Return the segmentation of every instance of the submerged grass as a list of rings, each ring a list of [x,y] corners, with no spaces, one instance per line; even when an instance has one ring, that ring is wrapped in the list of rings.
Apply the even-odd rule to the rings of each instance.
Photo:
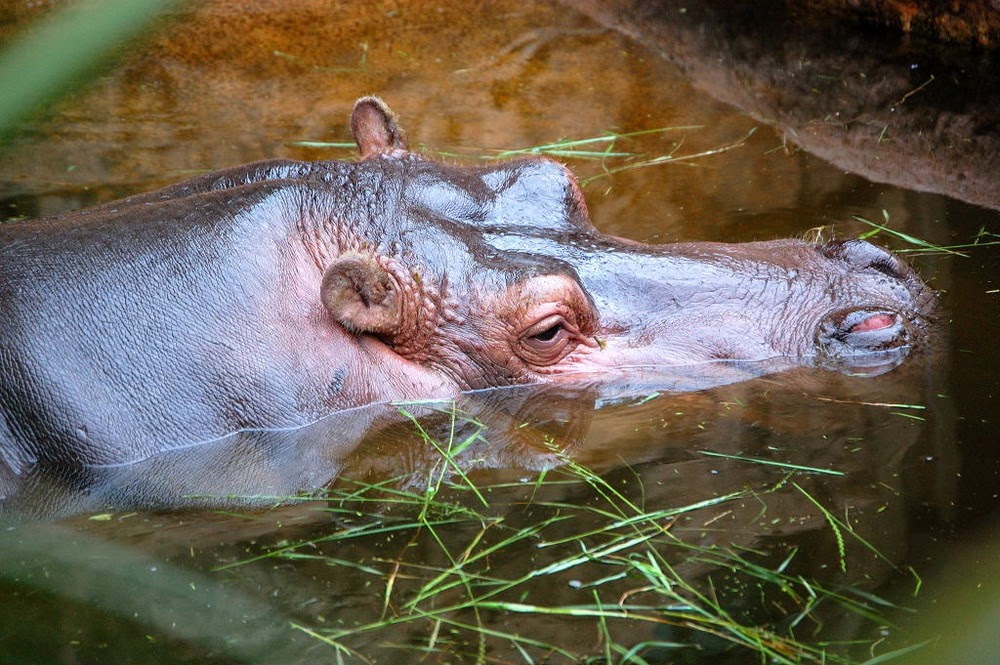
[[[437,441],[410,411],[402,410],[423,442],[441,455],[422,481],[404,490],[390,482],[342,481],[325,498],[332,516],[347,523],[320,538],[280,545],[229,567],[269,558],[290,561],[325,561],[327,565],[349,567],[377,581],[382,601],[368,616],[346,616],[334,627],[295,623],[295,628],[333,649],[337,657],[364,660],[383,650],[408,650],[413,656],[462,653],[469,662],[549,662],[648,663],[680,650],[716,663],[751,656],[767,663],[852,663],[847,642],[818,642],[812,634],[823,626],[822,614],[832,609],[876,626],[887,624],[880,611],[892,605],[860,589],[833,589],[793,571],[799,552],[794,547],[769,565],[765,553],[679,536],[678,524],[710,507],[723,508],[793,487],[817,507],[837,539],[842,568],[846,571],[847,532],[861,539],[791,477],[829,471],[784,464],[785,477],[773,486],[746,489],[678,506],[646,506],[644,492],[625,492],[594,471],[563,455],[561,466],[522,483],[480,487],[464,468],[462,456],[474,442],[484,443],[483,426],[451,406],[449,436]],[[405,540],[397,555],[349,562],[328,546],[363,539],[384,538],[396,533]],[[517,501],[494,505],[487,499],[502,489],[521,492]],[[583,500],[565,500],[567,489]],[[731,456],[736,462],[760,463]]]
[[[846,475],[842,472],[837,470],[806,466],[763,459],[750,457],[726,454],[701,449],[698,453],[706,456],[724,458],[789,469],[813,473],[840,476]]]

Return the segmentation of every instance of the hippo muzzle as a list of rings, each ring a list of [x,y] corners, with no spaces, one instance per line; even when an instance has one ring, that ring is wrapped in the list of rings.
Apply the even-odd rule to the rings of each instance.
[[[846,372],[872,375],[887,371],[902,362],[913,348],[926,339],[935,300],[933,294],[910,267],[889,252],[863,240],[851,239],[829,242],[819,247],[819,252],[831,260],[845,264],[848,269],[888,288],[896,297],[890,304],[885,300],[835,309],[824,316],[816,327],[815,342],[821,365]]]
[[[838,310],[827,315],[816,328],[816,345],[823,364],[831,368],[851,372],[864,369],[866,374],[889,370],[899,364],[909,353],[915,337],[913,326],[898,312],[861,307]]]

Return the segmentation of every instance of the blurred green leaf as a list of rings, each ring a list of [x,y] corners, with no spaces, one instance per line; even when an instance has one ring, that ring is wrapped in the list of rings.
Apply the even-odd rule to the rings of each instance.
[[[161,13],[177,4],[178,0],[83,0],[55,13],[18,35],[0,54],[0,136],[6,135],[31,114],[78,84],[83,76],[94,72],[123,43],[139,34]]]

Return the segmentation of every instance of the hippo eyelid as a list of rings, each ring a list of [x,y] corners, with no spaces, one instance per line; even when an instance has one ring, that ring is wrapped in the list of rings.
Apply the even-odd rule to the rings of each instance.
[[[894,279],[903,280],[907,278],[907,273],[900,260],[888,251],[882,248],[857,238],[831,241],[817,248],[820,253],[831,260],[839,260],[858,270],[870,269]]]
[[[524,360],[534,366],[543,367],[552,365],[560,361],[567,355],[573,351],[579,343],[579,334],[575,326],[560,314],[552,314],[537,322],[526,330],[517,343],[518,354]]]
[[[541,341],[552,341],[564,327],[562,321],[559,321],[538,333],[531,336],[534,339]]]
[[[552,314],[539,321],[530,327],[523,333],[523,337],[528,338],[542,342],[547,342],[553,340],[559,333],[572,327],[561,314]]]
[[[417,193],[412,198],[418,207],[431,216],[460,222],[481,222],[484,217],[484,206],[469,193],[462,189],[440,181],[430,181],[426,180],[413,190]]]
[[[869,263],[867,267],[894,279],[903,279],[905,276],[900,268],[900,263],[891,255],[886,254],[875,258]]]

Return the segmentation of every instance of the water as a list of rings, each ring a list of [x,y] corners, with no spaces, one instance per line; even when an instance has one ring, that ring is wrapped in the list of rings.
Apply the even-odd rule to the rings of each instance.
[[[420,420],[438,442],[485,430],[457,461],[489,505],[484,506],[457,473],[427,516],[436,529],[415,529],[420,503],[315,501],[259,511],[296,488],[340,476],[336,496],[395,477],[392,487],[418,494],[443,473],[439,455],[395,409],[353,414],[297,438],[239,436],[195,456],[172,455],[148,465],[86,474],[38,474],[33,490],[5,508],[28,518],[3,534],[4,661],[101,662],[333,662],[338,652],[326,640],[339,629],[406,614],[420,587],[467,556],[471,572],[507,581],[607,544],[600,536],[576,537],[603,524],[592,508],[628,510],[628,501],[653,512],[734,495],[731,499],[663,518],[656,546],[692,588],[715,598],[738,620],[786,629],[795,604],[775,588],[683,547],[716,545],[773,568],[790,556],[787,571],[823,586],[879,593],[902,605],[931,609],[963,583],[986,599],[993,583],[984,564],[997,546],[997,337],[1000,311],[997,249],[983,246],[963,257],[937,254],[912,259],[942,297],[945,315],[938,346],[887,375],[866,379],[804,369],[732,383],[729,377],[676,378],[677,391],[651,394],[657,385],[624,387],[616,396],[583,385],[572,391],[512,391],[462,397],[455,420],[448,404],[425,408]],[[413,147],[459,160],[558,141],[663,129],[586,148],[636,155],[601,159],[563,157],[582,180],[594,221],[603,231],[650,242],[705,239],[731,241],[867,231],[859,216],[938,244],[967,243],[982,229],[997,230],[998,212],[951,198],[869,180],[794,147],[781,131],[701,91],[696,70],[562,5],[390,3],[331,8],[327,3],[258,3],[246,13],[216,2],[185,14],[90,87],[20,135],[0,156],[0,211],[6,217],[51,215],[150,189],[202,171],[270,157],[350,158],[350,149],[316,145],[349,141],[347,116],[354,98],[376,91],[399,113]],[[458,625],[475,623],[549,644],[519,646],[538,660],[554,647],[601,658],[609,635],[627,646],[648,640],[696,645],[650,650],[650,662],[754,662],[753,655],[679,624],[609,620],[605,635],[596,619],[519,613],[495,608],[450,611],[442,624],[425,617],[341,638],[339,644],[381,662],[413,662],[413,649],[427,649],[429,661],[474,660],[479,653],[503,662],[522,659],[509,637],[479,637]],[[523,583],[493,600],[551,606],[654,602],[635,560],[608,556]],[[923,639],[926,630],[908,612],[889,612],[898,627],[867,622],[826,600],[794,628],[805,642],[885,639],[876,654]],[[415,605],[425,613],[464,599],[461,583]],[[597,471],[608,485],[595,487],[562,468],[571,459]],[[489,548],[550,518],[552,524],[489,555]],[[256,494],[256,512],[218,496]],[[684,158],[639,168],[635,164],[664,154]],[[907,243],[881,233],[875,240],[900,249]],[[253,475],[229,461],[251,458]],[[816,469],[797,473],[761,461]]]

